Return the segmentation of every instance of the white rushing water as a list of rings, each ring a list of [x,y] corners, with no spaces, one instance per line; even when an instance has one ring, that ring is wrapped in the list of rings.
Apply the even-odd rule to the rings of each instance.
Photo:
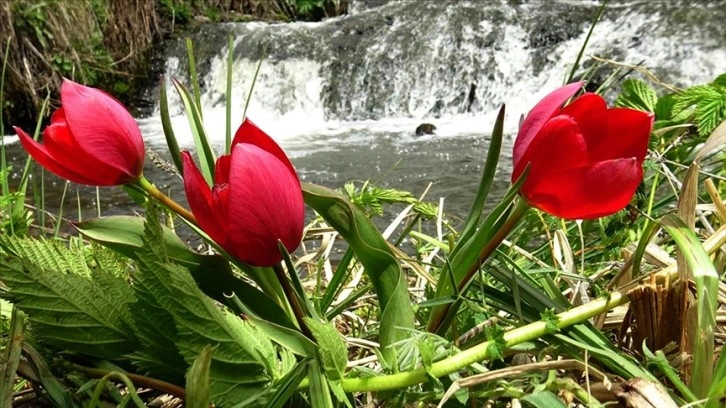
[[[366,144],[383,135],[393,134],[401,142],[416,142],[413,131],[421,122],[435,123],[437,139],[489,134],[499,105],[507,104],[506,132],[515,133],[520,116],[545,94],[562,85],[584,41],[591,21],[600,6],[595,2],[557,2],[545,10],[540,2],[529,2],[515,7],[503,2],[465,2],[449,7],[422,1],[419,6],[400,2],[319,23],[267,24],[262,23],[228,24],[217,27],[234,35],[233,117],[240,119],[263,46],[267,50],[248,106],[248,116],[296,156],[333,148],[338,144]],[[726,69],[726,48],[718,34],[686,24],[675,29],[671,20],[681,11],[660,11],[641,2],[613,3],[593,33],[583,59],[587,61],[592,54],[653,70],[666,82],[687,85],[708,82]],[[220,147],[224,139],[227,42],[205,43],[203,39],[196,46],[214,50],[202,78],[205,126],[210,137]],[[153,144],[163,142],[157,115],[140,120],[147,140]],[[177,116],[173,121],[182,146],[193,145],[185,118]],[[186,74],[177,55],[169,57],[165,76],[185,78]],[[177,98],[171,97],[174,114],[181,113]]]

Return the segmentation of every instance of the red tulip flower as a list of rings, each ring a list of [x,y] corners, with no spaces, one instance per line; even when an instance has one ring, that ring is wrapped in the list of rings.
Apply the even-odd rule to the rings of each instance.
[[[643,176],[642,166],[646,153],[654,115],[641,111],[623,108],[608,108],[602,97],[592,93],[585,93],[563,107],[561,106],[581,89],[583,81],[564,86],[548,95],[537,104],[523,121],[514,144],[512,181],[517,180],[528,164],[532,164],[528,175],[521,189],[521,194],[529,204],[552,215],[568,219],[592,219],[612,214],[624,208],[632,198]]]
[[[50,124],[43,132],[43,145],[37,142],[19,127],[15,129],[24,148],[42,166],[61,177],[77,183],[95,186],[109,186],[126,184],[138,180],[142,173],[145,152],[144,143],[138,125],[122,104],[105,92],[64,79],[60,91],[61,107],[53,113]]]
[[[304,207],[300,182],[291,163],[282,150],[272,139],[249,120],[245,120],[237,131],[233,140],[230,154],[219,157],[215,165],[214,186],[210,188],[188,152],[182,152],[185,191],[190,207],[200,227],[217,243],[230,254],[251,265],[267,267],[279,263],[282,259],[278,246],[278,239],[290,253],[295,250],[301,241],[304,222]]]

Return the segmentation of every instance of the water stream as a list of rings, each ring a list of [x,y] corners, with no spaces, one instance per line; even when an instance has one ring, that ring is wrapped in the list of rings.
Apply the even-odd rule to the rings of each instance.
[[[226,81],[227,38],[233,35],[233,116],[239,125],[257,63],[264,57],[247,113],[252,120],[276,139],[290,156],[302,179],[339,189],[346,181],[372,179],[376,184],[408,190],[419,196],[431,184],[427,198],[433,201],[445,196],[445,209],[456,215],[464,215],[473,197],[497,108],[503,103],[507,104],[506,136],[496,188],[500,192],[508,186],[512,141],[520,117],[541,97],[562,84],[575,59],[601,3],[594,1],[390,1],[381,6],[368,8],[359,0],[353,14],[319,23],[268,24],[264,23],[208,24],[191,35],[197,52],[206,130],[218,152],[224,144],[224,100]],[[593,33],[580,72],[593,65],[592,55],[648,68],[663,81],[680,86],[708,82],[726,70],[726,4],[722,2],[650,1],[612,1]],[[189,84],[182,38],[165,45],[165,75]],[[74,186],[67,194],[65,216],[77,219],[76,188],[84,216],[95,214],[95,189]],[[164,141],[157,109],[139,121],[148,147],[163,154]],[[101,208],[103,214],[124,213],[135,208],[121,189],[103,189]],[[174,90],[170,90],[174,126],[182,147],[191,148],[193,141]],[[147,163],[145,176],[181,198],[183,190],[179,179]],[[45,184],[50,208],[57,208],[64,183],[49,175]],[[7,145],[16,180],[25,157],[18,145]],[[416,137],[413,130],[424,121],[436,125],[436,134]],[[594,88],[605,79],[613,67],[598,69],[590,86]],[[149,89],[148,98],[156,101],[159,90]],[[612,100],[617,89],[605,94]]]

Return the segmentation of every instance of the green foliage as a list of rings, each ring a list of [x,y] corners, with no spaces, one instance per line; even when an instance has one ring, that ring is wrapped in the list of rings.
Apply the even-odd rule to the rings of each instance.
[[[316,185],[303,184],[304,201],[319,214],[345,238],[363,265],[373,286],[379,301],[381,313],[379,338],[383,355],[388,365],[396,361],[395,350],[389,346],[405,337],[407,333],[403,330],[413,328],[414,318],[405,278],[397,259],[393,254],[388,244],[370,219],[338,193]]]
[[[208,344],[215,347],[211,357],[210,388],[213,400],[220,405],[231,405],[260,392],[271,379],[281,375],[274,347],[268,338],[249,324],[223,309],[207,298],[197,286],[188,270],[169,261],[164,243],[162,230],[155,212],[151,206],[147,219],[145,240],[146,250],[140,254],[140,269],[134,276],[134,287],[139,299],[149,299],[136,310],[138,314],[149,314],[150,298],[156,306],[153,319],[157,322],[165,321],[171,333],[165,333],[186,363],[191,364]],[[152,358],[147,351],[142,353],[147,357]]]
[[[619,107],[625,107],[650,112],[655,112],[658,99],[655,91],[648,85],[644,82],[636,79],[628,79],[622,83],[622,91],[615,101],[615,105]]]
[[[128,285],[125,268],[112,260],[113,254],[101,248],[69,248],[58,242],[0,235],[0,247],[5,252],[0,268],[0,277],[10,289],[4,296],[27,313],[36,336],[49,344],[74,352],[109,359],[117,359],[137,348],[139,344],[133,334],[135,325],[129,308],[133,300],[133,293]]]
[[[684,112],[690,112],[694,117],[698,131],[699,136],[703,137],[707,137],[720,123],[726,119],[726,74],[723,74],[711,83],[706,85],[694,86],[674,95],[673,115],[677,115]]]

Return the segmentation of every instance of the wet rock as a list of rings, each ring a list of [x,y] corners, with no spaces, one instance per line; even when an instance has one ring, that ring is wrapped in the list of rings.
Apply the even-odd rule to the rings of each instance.
[[[416,136],[429,135],[435,134],[434,131],[436,130],[436,126],[430,123],[422,123],[416,128],[415,132]]]

